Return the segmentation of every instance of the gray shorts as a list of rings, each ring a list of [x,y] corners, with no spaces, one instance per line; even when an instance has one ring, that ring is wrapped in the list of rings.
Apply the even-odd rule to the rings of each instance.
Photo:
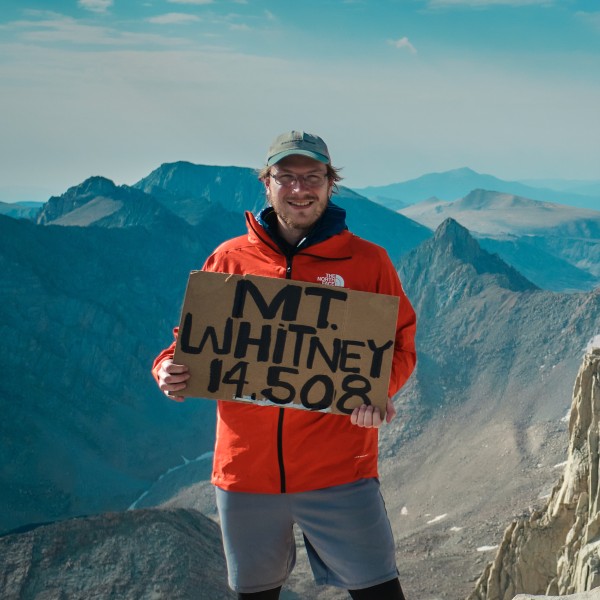
[[[216,488],[216,495],[221,524],[230,587],[237,592],[250,593],[262,591],[283,585],[293,568],[296,560],[296,550],[293,528],[294,523],[300,526],[316,584],[327,584],[347,589],[359,589],[376,585],[397,577],[394,540],[377,479],[364,479],[352,483],[314,491],[290,494],[257,494],[226,491]]]

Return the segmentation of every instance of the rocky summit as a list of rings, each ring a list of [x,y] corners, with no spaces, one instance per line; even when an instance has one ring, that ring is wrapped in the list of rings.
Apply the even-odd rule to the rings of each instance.
[[[554,488],[546,506],[525,518],[514,520],[506,530],[500,547],[493,562],[489,563],[468,600],[512,600],[516,593],[543,594],[562,596],[595,590],[593,594],[578,596],[584,598],[600,597],[600,566],[600,492],[598,482],[600,458],[600,348],[596,348],[586,355],[576,380],[570,417],[568,457],[561,480]]]
[[[73,519],[0,538],[0,597],[4,600],[33,600],[62,598],[72,600],[109,599],[128,600],[153,599],[208,600],[236,598],[227,585],[225,564],[218,525],[196,511],[176,510],[138,510],[121,513],[108,513],[87,518]]]

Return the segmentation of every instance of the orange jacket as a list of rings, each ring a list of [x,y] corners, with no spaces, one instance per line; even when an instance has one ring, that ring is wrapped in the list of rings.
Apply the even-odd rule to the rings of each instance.
[[[301,492],[348,483],[362,478],[377,477],[378,430],[362,428],[351,424],[349,416],[270,406],[256,406],[240,402],[218,400],[217,426],[212,478],[213,484],[227,490],[261,493]],[[416,319],[414,311],[403,291],[396,271],[384,249],[345,230],[323,241],[299,251],[289,260],[250,213],[246,213],[248,235],[235,238],[220,245],[206,261],[203,270],[223,273],[250,274],[319,283],[336,282],[350,289],[399,296],[400,301],[389,395],[395,394],[410,376],[416,361],[414,341]],[[162,361],[173,356],[175,346],[175,342],[154,360],[153,373],[155,377]]]

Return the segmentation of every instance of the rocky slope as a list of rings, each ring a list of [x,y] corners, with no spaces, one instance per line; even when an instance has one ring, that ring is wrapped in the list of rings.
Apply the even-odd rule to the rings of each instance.
[[[588,591],[600,587],[600,497],[599,478],[600,456],[600,348],[596,348],[586,355],[576,380],[570,417],[568,458],[561,481],[554,488],[546,506],[528,517],[513,521],[506,531],[494,561],[489,563],[468,600],[510,600],[518,593],[562,595]]]
[[[181,456],[195,457],[212,447],[213,404],[187,401],[183,406],[164,400],[148,372],[154,355],[170,341],[189,271],[201,265],[207,251],[203,244],[208,234],[197,238],[186,231],[184,222],[172,230],[164,223],[157,230],[143,227],[120,228],[37,226],[29,222],[0,216],[0,347],[5,373],[0,382],[2,456],[0,466],[0,533],[28,523],[126,508],[158,475],[181,460]]]
[[[8,535],[0,538],[0,597],[4,600],[35,600],[57,598],[76,600],[104,599],[143,600],[166,598],[177,600],[210,600],[236,598],[227,585],[225,564],[218,525],[196,511],[178,510],[145,510],[99,515],[94,517],[75,519],[36,528],[23,533]]]

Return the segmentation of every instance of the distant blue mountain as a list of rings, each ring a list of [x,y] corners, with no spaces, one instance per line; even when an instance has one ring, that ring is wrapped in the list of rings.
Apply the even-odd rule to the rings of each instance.
[[[15,218],[33,219],[44,204],[41,202],[36,202],[25,201],[21,202],[16,202],[12,203],[0,202],[0,214]]]
[[[518,182],[503,180],[491,175],[478,173],[469,168],[462,168],[439,173],[431,173],[412,180],[380,186],[373,186],[355,189],[355,191],[394,210],[400,210],[408,204],[413,204],[434,197],[443,200],[452,201],[465,196],[474,189],[480,189],[513,194],[536,200],[556,203],[585,208],[600,210],[600,195],[577,192],[535,187]]]

